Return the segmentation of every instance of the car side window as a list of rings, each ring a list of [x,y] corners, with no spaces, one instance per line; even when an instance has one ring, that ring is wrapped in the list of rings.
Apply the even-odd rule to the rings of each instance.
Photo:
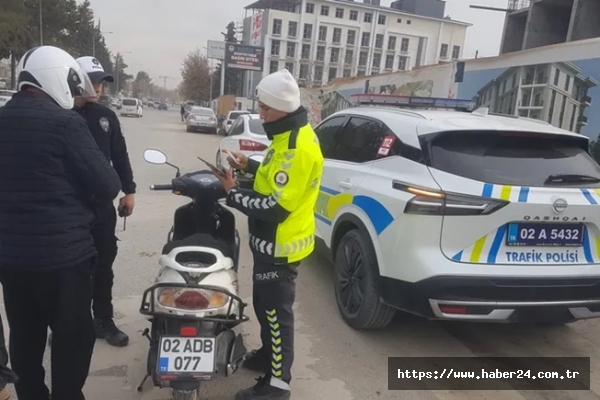
[[[326,121],[315,128],[315,132],[319,140],[320,145],[322,153],[324,158],[331,158],[332,151],[335,147],[336,143],[338,139],[338,134],[341,130],[341,128],[346,120],[346,116],[338,116],[340,117],[335,117]]]
[[[375,160],[377,157],[378,150],[381,143],[381,139],[382,123],[369,119],[357,117],[351,117],[339,136],[344,139],[338,141],[334,150],[333,150],[331,158],[342,161],[346,161],[356,163],[362,163]]]
[[[232,136],[242,134],[244,131],[244,122],[243,118],[238,118],[232,125],[230,129],[229,134],[228,136]]]

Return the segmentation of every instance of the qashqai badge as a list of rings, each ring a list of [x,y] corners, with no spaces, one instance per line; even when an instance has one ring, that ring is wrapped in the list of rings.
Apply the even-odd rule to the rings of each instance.
[[[553,202],[552,207],[555,213],[560,214],[564,212],[568,207],[568,202],[564,199],[560,198],[556,200]]]

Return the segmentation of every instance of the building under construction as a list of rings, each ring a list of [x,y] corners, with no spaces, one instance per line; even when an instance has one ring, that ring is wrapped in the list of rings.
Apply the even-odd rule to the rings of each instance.
[[[508,7],[500,53],[502,54],[550,45],[560,43],[600,37],[600,0],[508,0]]]

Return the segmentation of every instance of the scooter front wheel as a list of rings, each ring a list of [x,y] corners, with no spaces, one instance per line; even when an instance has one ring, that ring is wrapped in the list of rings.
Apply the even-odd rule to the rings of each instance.
[[[191,391],[185,390],[183,390],[173,389],[172,394],[172,400],[197,400],[198,391],[196,390]]]

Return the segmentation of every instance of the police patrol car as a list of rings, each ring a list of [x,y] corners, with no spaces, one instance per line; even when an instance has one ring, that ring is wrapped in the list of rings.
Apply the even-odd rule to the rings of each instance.
[[[334,261],[336,275],[335,290],[339,310],[347,323],[357,329],[385,328],[398,309],[434,319],[503,322],[565,323],[600,315],[600,167],[589,154],[587,137],[557,128],[539,120],[489,114],[487,109],[472,110],[472,101],[427,99],[429,107],[466,108],[468,112],[401,109],[375,106],[350,108],[331,115],[315,128],[326,161],[316,211],[317,237],[327,248]],[[359,95],[354,99],[361,104],[420,104],[420,100],[381,95]]]

